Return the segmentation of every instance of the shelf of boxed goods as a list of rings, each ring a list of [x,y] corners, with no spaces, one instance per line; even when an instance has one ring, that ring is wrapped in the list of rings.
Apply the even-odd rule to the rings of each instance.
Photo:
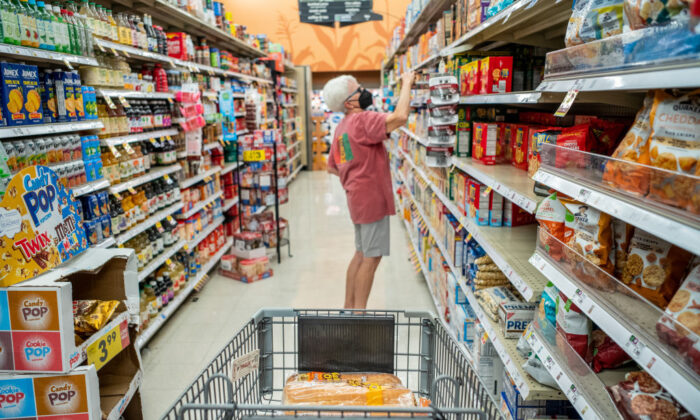
[[[526,172],[508,164],[484,165],[476,162],[471,158],[461,158],[456,156],[452,156],[451,161],[452,165],[491,188],[498,193],[530,213],[534,213],[538,202],[541,198],[534,194],[533,190],[535,182],[528,176]]]
[[[400,153],[404,155],[406,159],[419,175],[425,180],[445,206],[468,232],[483,248],[527,302],[534,302],[538,300],[547,281],[543,276],[528,263],[536,237],[536,225],[528,225],[513,227],[497,227],[479,226],[472,220],[464,216],[453,202],[432,182],[421,168],[416,165],[407,153],[400,149]]]
[[[232,162],[230,163],[226,163],[222,168],[220,172],[221,175],[223,175],[234,170],[238,167],[242,165],[242,163],[236,162]]]
[[[474,49],[487,42],[493,42],[499,45],[510,43],[538,46],[553,49],[560,49],[563,44],[561,39],[571,15],[572,0],[517,0],[494,16],[481,23],[441,50],[441,56],[449,56],[456,53]]]
[[[186,242],[189,248],[194,248],[204,239],[211,233],[219,226],[224,222],[224,217],[219,217],[214,219],[211,223],[192,239]]]
[[[92,247],[97,248],[108,248],[113,246],[116,245],[116,241],[114,237],[112,236],[105,239],[101,242],[97,244],[92,246]]]
[[[36,48],[32,48],[5,44],[0,44],[0,55],[18,60],[33,61],[48,63],[62,64],[72,69],[74,64],[76,68],[81,65],[98,67],[98,63],[95,58],[44,50]]]
[[[404,52],[413,44],[417,43],[420,36],[428,31],[428,27],[439,18],[442,16],[442,12],[448,9],[452,4],[454,0],[430,0],[422,10],[409,29],[405,33],[403,38],[398,46],[389,56],[384,64],[384,69],[389,69],[393,67],[393,62],[396,55]]]
[[[460,104],[474,105],[491,104],[541,104],[539,103],[556,104],[561,103],[565,96],[565,92],[523,91],[518,92],[499,93],[472,95],[462,95],[460,99]]]
[[[42,124],[12,127],[0,127],[0,138],[8,138],[24,136],[35,136],[74,132],[103,129],[103,123],[99,120],[84,120],[86,121]]]
[[[101,140],[101,144],[108,146],[122,145],[128,143],[138,142],[153,139],[177,135],[179,132],[177,128],[170,128],[166,129],[146,132],[118,137],[113,137]]]
[[[96,91],[98,97],[121,98],[128,99],[132,98],[137,99],[174,99],[174,93],[164,92],[147,92],[131,90],[117,89],[106,89],[98,88]]]
[[[179,27],[189,32],[206,37],[209,44],[216,44],[238,55],[243,55],[247,57],[258,58],[265,57],[266,54],[262,51],[247,44],[243,41],[237,38],[185,11],[171,4],[164,0],[157,0],[153,2],[146,0],[149,5],[142,8],[148,12],[156,14],[160,20],[167,21],[169,27]]]
[[[563,250],[562,255],[575,261],[576,268],[567,267],[567,262],[556,261],[544,249],[542,243],[538,243],[536,250],[530,259],[531,264],[546,276],[559,290],[573,301],[588,318],[597,325],[629,355],[640,366],[648,372],[687,409],[696,416],[700,414],[700,377],[669,342],[658,334],[658,323],[664,316],[664,312],[640,296],[621,282],[580,256],[573,250],[546,233],[541,232],[540,237],[545,236],[544,240],[550,247],[557,246]],[[678,322],[669,327],[683,337],[691,333]]]
[[[296,88],[282,87],[281,90],[282,92],[291,93],[296,93],[298,92]]]
[[[411,71],[417,71],[423,68],[432,64],[440,58],[440,54],[433,54],[421,62],[411,68]]]
[[[117,235],[115,239],[118,246],[122,246],[125,242],[141,233],[160,222],[162,220],[176,212],[182,209],[183,205],[181,201],[155,213],[142,222],[130,228],[125,232]]]
[[[555,170],[542,166],[534,175],[535,180],[552,188],[646,231],[658,237],[688,250],[695,254],[700,256],[700,220],[687,213],[666,211],[664,208],[642,198],[636,198],[600,186],[586,181],[585,177],[574,177],[561,170]]]
[[[141,349],[165,323],[182,304],[200,281],[214,268],[224,254],[230,249],[233,244],[233,238],[229,238],[224,246],[203,265],[194,279],[188,281],[184,288],[180,290],[179,294],[173,299],[163,311],[158,314],[156,318],[150,321],[148,327],[143,330],[138,337],[135,344],[137,349]]]
[[[222,209],[222,212],[226,212],[227,211],[232,207],[237,204],[239,200],[238,197],[233,197],[235,198],[224,200],[224,201]]]
[[[210,169],[200,174],[191,177],[184,180],[180,183],[180,188],[183,189],[202,181],[212,177],[215,174],[221,171],[221,167],[215,166]]]
[[[629,368],[621,369],[604,370],[598,374],[594,373],[589,366],[573,349],[559,331],[547,321],[541,321],[537,318],[532,321],[525,337],[531,349],[581,416],[582,420],[597,420],[620,419],[620,415],[606,388],[607,385],[613,385],[622,381]]]
[[[146,174],[138,177],[126,182],[120,183],[109,188],[109,192],[112,194],[117,194],[163,177],[167,175],[169,179],[171,174],[179,171],[183,168],[178,164],[174,164],[172,165],[160,168],[160,167],[153,168]]]
[[[91,182],[87,183],[77,187],[72,188],[71,192],[74,197],[77,197],[95,192],[106,188],[110,186],[109,180],[104,178]]]
[[[208,206],[216,200],[222,197],[223,193],[219,191],[206,198],[201,200],[190,209],[183,213],[182,216],[183,219],[186,219],[194,215],[204,208]]]
[[[169,259],[187,244],[185,240],[180,240],[166,249],[165,249],[162,254],[152,261],[142,270],[138,272],[138,277],[139,283],[146,279],[149,275],[165,263]]]
[[[420,205],[412,194],[407,190],[410,196],[448,266],[452,272],[465,295],[492,342],[506,369],[518,388],[524,400],[553,399],[566,399],[560,391],[538,383],[523,370],[522,365],[525,361],[516,348],[518,339],[506,339],[500,328],[483,310],[472,291],[466,284],[460,272],[454,267],[449,254],[433,226]],[[437,191],[432,183],[412,165],[414,169],[433,190],[438,195]],[[406,184],[405,180],[399,171],[399,178]],[[488,255],[495,259],[491,253],[487,251]],[[444,197],[440,197],[440,199],[444,202]],[[530,251],[532,246],[532,242],[530,242]],[[407,161],[411,162],[407,156]]]

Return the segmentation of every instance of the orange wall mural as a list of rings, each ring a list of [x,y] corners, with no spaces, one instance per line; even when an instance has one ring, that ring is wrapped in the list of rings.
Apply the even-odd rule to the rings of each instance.
[[[249,34],[265,33],[274,42],[282,44],[286,50],[290,52],[294,63],[300,65],[309,65],[315,72],[378,70],[385,55],[385,48],[395,27],[403,16],[410,0],[374,0],[373,11],[383,16],[383,21],[374,21],[351,25],[342,28],[337,25],[333,28],[325,26],[301,23],[299,19],[298,0],[223,0],[226,10],[232,12],[235,22],[247,26]]]

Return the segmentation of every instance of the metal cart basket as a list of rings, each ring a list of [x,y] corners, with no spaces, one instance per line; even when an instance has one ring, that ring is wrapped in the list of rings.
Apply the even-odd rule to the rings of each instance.
[[[478,419],[496,419],[501,417],[498,407],[455,341],[440,320],[426,312],[388,311],[365,311],[358,313],[334,310],[261,309],[229,342],[164,415],[164,419],[211,419],[266,420],[274,416],[286,420],[296,417],[336,416],[353,418],[368,417],[427,417],[455,420]],[[395,374],[415,396],[430,399],[430,407],[345,406],[281,406],[285,381],[293,374],[309,371],[322,372],[380,372]]]

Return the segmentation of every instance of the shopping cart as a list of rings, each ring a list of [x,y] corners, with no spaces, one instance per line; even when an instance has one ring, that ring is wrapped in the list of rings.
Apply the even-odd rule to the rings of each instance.
[[[439,319],[426,312],[390,311],[364,311],[360,314],[337,310],[261,309],[230,341],[164,415],[163,419],[205,419],[268,420],[271,416],[285,420],[301,416],[305,418],[331,415],[351,418],[368,417],[426,417],[455,420],[501,418],[498,407],[455,341]],[[380,372],[395,374],[415,396],[430,399],[430,407],[340,406],[281,406],[283,388],[288,377],[301,371],[334,372]]]

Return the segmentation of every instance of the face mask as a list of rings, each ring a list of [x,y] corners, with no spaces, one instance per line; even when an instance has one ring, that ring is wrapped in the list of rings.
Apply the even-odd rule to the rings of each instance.
[[[360,108],[364,110],[368,108],[373,102],[373,98],[371,92],[365,89],[363,89],[360,94],[358,101]]]

